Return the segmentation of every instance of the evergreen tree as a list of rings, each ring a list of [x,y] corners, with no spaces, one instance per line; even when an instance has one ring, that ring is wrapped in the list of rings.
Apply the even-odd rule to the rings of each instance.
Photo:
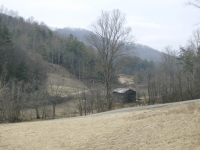
[[[4,81],[8,81],[11,76],[13,76],[13,51],[11,39],[11,35],[7,27],[3,22],[1,18],[0,19],[0,75],[2,80]]]

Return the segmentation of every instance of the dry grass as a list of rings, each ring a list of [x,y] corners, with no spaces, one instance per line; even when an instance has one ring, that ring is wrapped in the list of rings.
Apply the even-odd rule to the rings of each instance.
[[[76,109],[75,101],[71,100],[60,104],[57,104],[55,112],[56,112],[55,118],[64,118],[68,117],[66,118],[72,117],[79,116],[79,113],[77,107]],[[35,109],[28,108],[30,109],[24,109],[23,112],[23,120],[26,121],[31,121],[35,120],[36,122],[36,114]],[[53,118],[53,106],[51,105],[47,105],[45,108],[45,110],[46,114],[45,112],[46,119],[50,119]],[[42,106],[38,108],[40,116],[42,116],[43,111],[43,107]]]
[[[72,93],[76,93],[80,91],[87,90],[88,88],[84,83],[80,81],[66,69],[64,67],[57,65],[49,63],[47,63],[48,67],[47,65],[48,70],[47,89],[49,94],[54,95],[64,96],[68,95]],[[56,118],[69,117],[71,117],[79,115],[79,114],[74,101],[66,101],[61,104],[57,104],[56,107]],[[23,114],[22,115],[21,113],[23,120],[28,121],[36,119],[35,109],[28,108],[23,110]],[[45,109],[46,114],[46,118],[48,119],[53,117],[53,109],[51,104],[48,104]],[[38,107],[40,116],[42,116],[43,110],[43,106],[39,107],[39,109]]]
[[[134,84],[133,77],[134,76],[129,75],[121,74],[118,79],[121,84],[130,85]]]
[[[54,150],[81,149],[91,149],[89,150],[99,149],[138,150],[200,150],[200,101],[195,102],[180,103],[171,106],[148,110],[110,114],[98,116],[89,116],[81,118],[77,118],[65,119],[46,121],[27,123],[5,124],[0,126],[1,144],[0,149],[13,150],[21,149],[25,150],[36,149],[48,150],[50,149]]]
[[[59,90],[59,94],[63,95],[67,95],[67,94],[76,92],[81,91],[87,89],[89,89],[82,83],[84,82],[79,81],[75,76],[71,74],[64,68],[60,66],[53,64],[52,63],[49,67],[48,74],[47,84],[50,85],[52,85],[48,87],[49,94],[50,92],[51,94],[53,90],[54,91]]]

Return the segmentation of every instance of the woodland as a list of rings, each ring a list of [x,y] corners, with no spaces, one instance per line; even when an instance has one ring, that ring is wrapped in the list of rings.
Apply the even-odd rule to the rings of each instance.
[[[8,11],[6,8],[1,8],[0,13],[0,122],[18,122],[23,121],[22,114],[24,109],[34,109],[36,114],[36,119],[45,119],[45,108],[48,104],[53,106],[52,114],[54,119],[56,114],[55,110],[57,104],[66,101],[76,99],[72,96],[64,97],[54,89],[55,92],[49,92],[49,86],[47,82],[49,72],[52,65],[57,65],[62,67],[69,71],[75,77],[86,85],[92,91],[91,83],[97,85],[101,84],[100,88],[106,89],[104,85],[106,84],[105,79],[106,77],[101,56],[98,50],[91,44],[92,40],[86,42],[79,40],[74,34],[65,35],[53,30],[44,23],[38,22],[32,17],[25,19],[12,10]],[[133,54],[131,55],[120,55],[114,62],[116,65],[115,69],[109,77],[109,92],[115,87],[124,86],[119,83],[118,78],[120,74],[130,75],[134,76],[134,83],[133,87],[137,92],[137,98],[145,100],[145,104],[164,103],[197,99],[200,97],[200,49],[199,45],[200,37],[200,29],[193,32],[186,46],[182,46],[179,50],[173,50],[170,46],[166,47],[164,52],[160,56],[160,62],[155,62],[143,59]],[[84,103],[77,103],[77,108],[81,115],[91,113],[96,109],[96,112],[111,110],[113,105],[112,97],[109,97],[110,104],[106,103],[108,93],[96,93],[96,97],[90,96],[93,101],[87,102],[89,104],[86,107],[86,94],[81,95]],[[44,108],[42,114],[39,114],[39,106]],[[105,104],[110,106],[103,106]]]

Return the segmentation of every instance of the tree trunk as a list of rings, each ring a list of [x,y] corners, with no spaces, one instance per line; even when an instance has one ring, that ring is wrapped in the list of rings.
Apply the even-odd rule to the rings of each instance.
[[[40,119],[38,107],[35,107],[36,115],[36,119]]]
[[[56,103],[53,103],[53,119],[55,119],[55,111]]]
[[[42,119],[46,119],[46,111],[45,113],[46,109],[45,110],[46,106],[45,103],[43,107]]]

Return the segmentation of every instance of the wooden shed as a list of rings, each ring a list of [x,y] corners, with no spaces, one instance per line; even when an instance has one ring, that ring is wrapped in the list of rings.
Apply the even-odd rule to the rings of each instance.
[[[114,90],[113,89],[113,93],[112,91],[115,100],[117,101],[121,101],[125,103],[135,102],[136,100],[136,91],[132,90],[133,89],[123,88],[118,88]]]

